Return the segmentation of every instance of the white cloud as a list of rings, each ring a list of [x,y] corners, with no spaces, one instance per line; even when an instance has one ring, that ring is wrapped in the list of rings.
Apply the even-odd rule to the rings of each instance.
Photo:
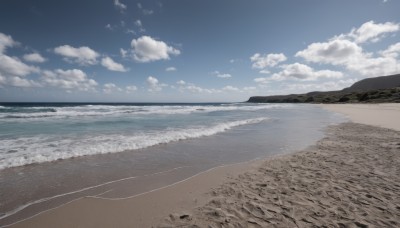
[[[225,73],[221,73],[218,71],[213,71],[215,72],[211,73],[217,77],[222,78],[230,78],[233,76],[231,74]]]
[[[243,91],[248,92],[252,92],[258,89],[255,87],[245,87],[244,86]]]
[[[142,27],[142,23],[141,20],[137,20],[134,22],[136,26],[141,27]]]
[[[108,24],[104,27],[107,29],[111,31],[115,29],[114,28],[111,24]]]
[[[25,79],[18,76],[9,76],[7,77],[0,74],[0,88],[1,88],[5,85],[16,87],[26,87],[24,88],[33,87],[41,87],[41,84],[32,80]]]
[[[365,77],[373,77],[389,75],[399,73],[400,71],[400,61],[394,58],[390,57],[380,57],[374,58],[370,57],[366,57],[364,58],[359,59],[356,61],[352,61],[345,64],[345,67],[349,70],[357,73]]]
[[[400,56],[400,42],[397,43],[392,45],[391,45],[385,50],[381,51],[380,54],[385,57],[394,58],[396,58]]]
[[[120,48],[120,53],[122,58],[126,58],[128,53],[128,51],[122,48]]]
[[[15,57],[11,57],[4,54],[7,48],[12,47],[19,44],[19,43],[13,40],[11,36],[6,35],[0,32],[0,85],[6,85],[18,87],[41,87],[40,83],[22,77],[28,76],[33,73],[40,73],[40,68],[33,66],[28,65],[22,62],[19,58]]]
[[[17,77],[12,77],[8,78],[7,83],[9,85],[17,87],[39,87],[41,86],[40,83],[34,81],[19,77],[15,76]]]
[[[30,54],[25,54],[23,57],[26,61],[40,63],[44,63],[42,62],[48,61],[38,53],[32,53]]]
[[[128,71],[122,64],[118,63],[115,62],[112,58],[108,57],[103,57],[101,61],[101,65],[105,67],[106,68],[111,71],[126,72]]]
[[[124,4],[119,1],[121,0],[114,0],[114,6],[120,10],[122,11],[127,9],[127,6]]]
[[[36,67],[28,65],[22,62],[16,57],[11,57],[6,55],[0,54],[0,73],[1,73],[6,76],[24,76],[28,75],[32,73],[39,73],[40,69]]]
[[[170,55],[179,55],[180,51],[168,45],[162,41],[160,41],[156,40],[149,36],[142,36],[141,38],[135,39],[132,40],[131,45],[133,49],[134,57],[135,60],[139,62],[148,62],[160,60],[165,59],[170,59]]]
[[[168,67],[164,70],[168,72],[174,71],[178,70],[174,67]]]
[[[210,94],[220,92],[220,91],[213,89],[208,89],[202,88],[198,86],[194,85],[196,84],[186,82],[182,80],[181,80],[176,83],[179,85],[178,89],[180,92],[184,92],[187,91],[193,93],[205,93]]]
[[[385,50],[379,52],[380,57],[375,57],[373,53],[366,53],[361,46],[362,42],[357,43],[351,39],[360,39],[364,41],[381,37],[385,33],[379,32],[372,33],[365,32],[367,29],[354,29],[351,34],[337,36],[325,42],[310,44],[306,49],[296,53],[296,57],[301,57],[310,62],[329,64],[337,66],[342,66],[351,71],[363,77],[367,77],[388,75],[398,73],[400,70],[400,62],[397,58],[398,56],[399,44],[393,44]],[[356,33],[360,30],[361,38],[351,35]],[[361,28],[367,24],[366,28],[370,26],[371,22],[366,22]],[[387,25],[387,23],[379,25]],[[389,31],[387,29],[383,31]]]
[[[356,43],[364,43],[369,41],[374,42],[376,42],[383,38],[387,33],[391,33],[396,32],[400,30],[400,25],[395,23],[390,22],[382,23],[376,23],[373,21],[368,21],[362,25],[358,28],[353,28],[351,32],[347,35],[352,38],[353,38]]]
[[[55,48],[54,51],[57,54],[64,56],[64,60],[68,61],[69,62],[75,62],[81,65],[92,65],[97,64],[97,58],[99,55],[98,53],[90,48],[85,46],[77,48],[73,47],[69,45],[64,45]]]
[[[137,91],[137,87],[133,85],[129,85],[131,86],[126,86],[125,90],[126,92],[127,93],[132,93],[136,91]]]
[[[77,69],[68,70],[56,69],[58,70],[51,71],[47,70],[43,71],[41,79],[43,83],[49,86],[60,88],[68,90],[75,89],[82,91],[95,91],[98,84],[96,81],[87,77],[86,73],[81,70]]]
[[[161,91],[163,87],[167,86],[166,84],[160,83],[158,79],[152,76],[150,76],[147,78],[147,82],[149,89],[148,87],[148,91],[152,92]]]
[[[265,77],[258,77],[260,78],[256,78],[255,77],[254,82],[262,84],[266,84],[270,82],[269,78]]]
[[[107,83],[103,85],[103,92],[107,94],[110,94],[114,92],[120,92],[123,90],[114,84],[112,83]]]
[[[222,89],[223,91],[232,92],[240,92],[240,89],[239,88],[228,85],[228,86],[223,87]]]
[[[154,11],[152,10],[144,9],[141,3],[137,3],[137,7],[141,10],[144,15],[150,15],[154,13]]]
[[[312,43],[304,50],[297,52],[295,56],[297,57],[301,57],[310,62],[321,63],[333,64],[335,65],[347,63],[353,59],[360,59],[363,55],[362,48],[352,41],[339,39],[334,39],[327,42],[317,43]]]
[[[140,32],[145,32],[146,30],[144,28],[141,20],[137,20],[133,23],[138,27],[139,31]]]
[[[282,66],[283,70],[281,72],[273,74],[271,78],[269,79],[279,81],[289,79],[293,79],[311,81],[316,80],[320,78],[342,78],[343,74],[340,72],[328,70],[324,70],[316,71],[312,68],[306,65],[298,63],[293,63],[295,64],[290,64]]]
[[[269,67],[273,67],[282,62],[287,60],[287,58],[283,53],[275,54],[277,53],[266,54],[262,55],[258,53],[257,53],[250,57],[250,59],[253,64],[252,63],[252,68],[259,69],[263,69]]]
[[[18,42],[14,41],[11,36],[4,34],[0,32],[0,54],[4,53],[6,49],[6,48],[11,47],[12,47],[18,44]]]
[[[321,83],[311,83],[285,84],[281,89],[283,94],[294,93],[306,93],[312,91],[327,91],[340,90],[344,88],[348,87],[355,83],[358,80],[354,79],[346,79],[348,80],[329,81]]]

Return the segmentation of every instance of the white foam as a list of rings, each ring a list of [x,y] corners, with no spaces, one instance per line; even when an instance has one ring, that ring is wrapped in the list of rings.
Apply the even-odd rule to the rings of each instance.
[[[267,109],[291,107],[290,105],[284,104],[227,104],[225,105],[183,105],[137,106],[129,105],[123,106],[101,105],[91,105],[64,107],[41,107],[23,108],[19,111],[13,112],[0,113],[0,120],[5,121],[10,120],[15,121],[15,119],[24,120],[22,119],[37,118],[70,118],[81,117],[104,116],[125,116],[144,115],[155,114],[164,115],[185,114],[224,111],[253,111]],[[39,111],[42,109],[47,109],[50,111]],[[35,112],[29,112],[29,110],[35,110]]]
[[[21,137],[17,139],[7,139],[1,140],[0,147],[0,151],[5,151],[0,154],[0,169],[36,163],[46,162],[88,155],[122,152],[122,151],[140,149],[160,144],[214,135],[238,126],[258,123],[269,118],[254,118],[252,119],[240,120],[228,122],[220,123],[213,126],[194,126],[184,129],[172,129],[153,131],[145,133],[139,133],[131,135],[111,134],[94,135],[76,138],[71,137],[55,138],[51,138],[52,136]]]

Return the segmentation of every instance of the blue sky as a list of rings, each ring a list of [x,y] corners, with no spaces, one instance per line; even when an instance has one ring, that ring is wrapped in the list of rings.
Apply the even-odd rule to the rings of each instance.
[[[180,0],[150,1],[104,0],[93,1],[3,0],[0,4],[0,102],[28,101],[97,102],[208,102],[245,101],[250,96],[309,92],[342,89],[363,78],[400,73],[400,0],[353,0],[323,1],[315,0],[293,1],[283,0],[279,1],[259,0],[249,1],[229,0],[213,1],[209,0],[189,1]]]

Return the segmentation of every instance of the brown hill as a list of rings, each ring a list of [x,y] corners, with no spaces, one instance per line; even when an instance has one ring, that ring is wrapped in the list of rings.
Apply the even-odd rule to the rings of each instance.
[[[319,91],[302,94],[296,94],[273,96],[257,96],[251,97],[247,102],[258,103],[339,103],[350,102],[354,103],[359,102],[400,102],[400,74],[395,74],[397,75],[384,76],[360,80],[349,87],[339,91],[317,92]]]

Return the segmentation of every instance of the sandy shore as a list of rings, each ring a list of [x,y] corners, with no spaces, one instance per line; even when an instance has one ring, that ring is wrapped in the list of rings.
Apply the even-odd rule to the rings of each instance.
[[[272,158],[268,160],[217,168],[171,186],[132,198],[117,200],[109,200],[94,198],[82,198],[14,225],[13,227],[172,227],[180,226],[187,227],[306,227],[318,226],[337,227],[400,227],[400,155],[400,135],[398,131],[355,123],[346,123],[336,126],[331,126],[327,131],[327,137],[321,140],[315,145],[303,151],[290,155]],[[354,122],[366,123],[400,130],[399,124],[400,106],[396,104],[359,106],[351,105],[330,105],[325,108],[346,114]]]
[[[326,109],[343,114],[350,118],[352,122],[358,123],[388,128],[400,131],[400,122],[399,118],[400,114],[400,103],[387,103],[383,104],[325,104],[320,106]]]

